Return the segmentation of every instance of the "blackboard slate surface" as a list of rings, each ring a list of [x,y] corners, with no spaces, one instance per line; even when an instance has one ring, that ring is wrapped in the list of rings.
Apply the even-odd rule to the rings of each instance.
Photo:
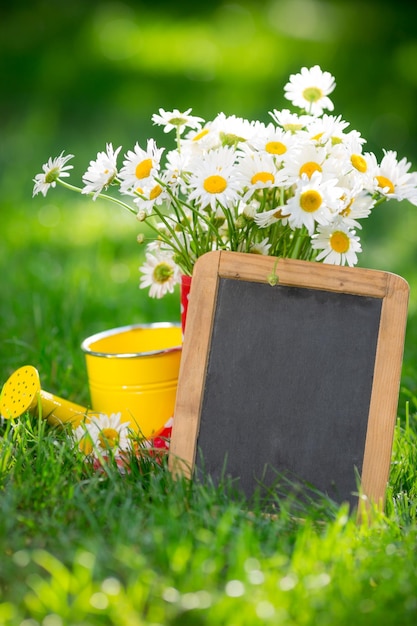
[[[236,479],[238,488],[250,496],[261,485],[271,486],[281,474],[291,481],[305,481],[337,502],[383,504],[388,480],[397,407],[407,313],[409,287],[404,279],[388,272],[335,266],[232,252],[216,251],[205,255],[197,261],[193,274],[182,353],[168,465],[172,472],[192,476],[207,472],[215,482],[225,474]]]
[[[316,488],[338,501],[352,501],[357,488],[355,469],[361,473],[382,300],[376,298],[293,287],[239,281],[220,278],[203,399],[198,444],[204,452],[204,470],[217,482],[224,472],[240,481],[236,484],[250,497],[259,484],[269,484],[277,479],[277,472],[287,474],[290,480],[298,479],[311,482]],[[220,437],[230,441],[230,449],[225,460],[225,450],[217,444]]]

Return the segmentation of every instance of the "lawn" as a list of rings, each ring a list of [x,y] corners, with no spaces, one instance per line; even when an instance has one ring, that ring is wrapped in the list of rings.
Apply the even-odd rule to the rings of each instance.
[[[122,475],[112,464],[102,473],[94,472],[76,452],[66,430],[53,428],[45,420],[27,415],[1,424],[0,473],[0,625],[53,626],[86,624],[251,626],[255,624],[310,625],[415,625],[417,620],[417,570],[415,551],[417,536],[417,346],[415,326],[416,299],[412,289],[401,390],[386,508],[368,524],[359,524],[346,508],[326,501],[300,505],[278,497],[273,511],[243,500],[226,481],[221,486],[173,480],[165,465],[149,457],[131,459],[131,472]],[[141,248],[135,238],[140,225],[127,214],[101,204],[77,199],[71,203],[58,193],[22,206],[4,207],[0,259],[2,278],[0,320],[0,382],[4,382],[15,369],[28,363],[38,368],[44,389],[84,405],[89,402],[86,370],[80,344],[87,335],[109,328],[140,322],[179,321],[179,293],[160,301],[151,300],[138,288]],[[400,242],[386,247],[386,239],[398,241],[391,230],[377,238],[369,236],[369,251],[360,263],[402,273],[413,287],[412,265]],[[416,222],[408,208],[404,224],[395,227],[408,230]]]

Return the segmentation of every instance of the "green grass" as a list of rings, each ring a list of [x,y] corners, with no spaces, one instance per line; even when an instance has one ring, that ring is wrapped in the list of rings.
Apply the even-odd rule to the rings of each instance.
[[[324,503],[307,504],[294,512],[294,504],[281,498],[272,514],[257,504],[245,502],[228,483],[217,486],[172,479],[166,467],[151,458],[132,459],[131,472],[122,475],[111,464],[103,474],[92,471],[75,452],[65,430],[52,428],[46,421],[28,415],[0,425],[0,623],[6,626],[117,625],[248,625],[281,624],[285,626],[415,625],[417,621],[417,571],[415,555],[417,536],[417,403],[415,366],[417,351],[413,313],[410,319],[386,507],[370,524],[359,525],[344,507]],[[179,320],[178,293],[164,301],[151,301],[137,288],[140,251],[134,239],[140,225],[115,210],[85,202],[55,206],[47,200],[5,212],[0,253],[2,292],[0,312],[0,379],[3,383],[17,367],[30,363],[39,369],[44,389],[82,404],[88,402],[87,376],[79,343],[90,333],[136,322]]]

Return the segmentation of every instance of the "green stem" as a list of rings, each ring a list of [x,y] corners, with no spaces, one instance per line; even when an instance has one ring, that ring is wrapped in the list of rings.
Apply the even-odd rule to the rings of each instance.
[[[98,197],[114,203],[122,207],[127,210],[131,213],[135,215],[137,214],[137,210],[122,201],[118,199],[103,193],[99,193],[96,197]],[[82,189],[66,182],[59,178],[56,180],[64,187],[72,191],[75,191],[82,194],[83,193]],[[83,195],[94,196],[94,192],[90,192]]]

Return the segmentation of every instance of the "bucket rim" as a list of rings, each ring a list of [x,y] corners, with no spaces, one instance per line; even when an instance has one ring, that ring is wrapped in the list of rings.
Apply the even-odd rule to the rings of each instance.
[[[107,358],[116,358],[129,359],[141,357],[148,357],[179,351],[183,348],[181,345],[144,352],[120,353],[111,353],[95,351],[90,348],[91,344],[102,339],[121,333],[139,329],[179,328],[181,328],[180,323],[162,322],[143,324],[133,324],[110,329],[96,333],[84,339],[81,344],[81,349],[86,355]]]

